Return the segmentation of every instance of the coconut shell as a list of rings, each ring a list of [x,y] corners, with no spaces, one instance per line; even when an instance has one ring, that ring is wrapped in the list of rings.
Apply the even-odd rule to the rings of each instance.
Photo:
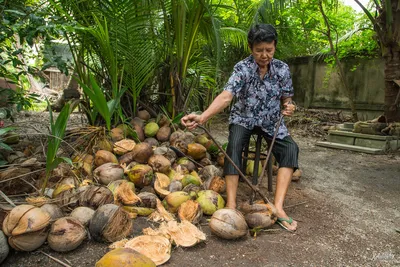
[[[157,266],[162,264],[166,262],[170,259],[171,253],[171,244],[168,238],[161,236],[157,236],[141,235],[130,240],[125,244],[125,248],[130,248],[135,250],[151,259]]]
[[[141,164],[147,163],[148,159],[153,155],[153,150],[150,144],[146,143],[143,142],[136,145],[134,149],[132,151],[134,160],[138,162],[139,163],[143,163]]]
[[[54,221],[58,219],[59,218],[64,217],[64,215],[62,211],[57,205],[53,204],[45,204],[39,208],[43,209],[42,210],[48,213],[51,219],[51,221]]]
[[[248,232],[248,227],[245,220],[244,216],[238,211],[233,209],[220,209],[214,213],[210,220],[209,225],[211,232],[216,235],[222,238],[227,239],[234,239],[239,238],[245,236]]]
[[[200,160],[206,157],[206,152],[207,152],[206,148],[202,145],[197,143],[191,143],[187,145],[189,146],[188,147],[187,154],[191,157],[196,160]]]
[[[168,189],[169,186],[171,182],[168,176],[162,173],[156,173],[156,176],[154,184],[154,189],[158,195],[162,198],[163,198],[169,194],[171,193]]]
[[[132,151],[136,144],[137,143],[133,140],[129,139],[123,139],[119,141],[114,143],[113,149],[114,153],[118,155],[122,155],[128,152]]]
[[[141,188],[143,187],[151,184],[153,180],[153,176],[154,176],[153,170],[149,165],[139,164],[131,168],[127,173],[128,176],[131,182],[133,182],[137,187]]]
[[[118,248],[111,251],[106,254],[96,263],[95,267],[109,267],[113,266],[124,267],[156,267],[156,264],[149,258],[133,249],[127,248]]]
[[[114,163],[118,163],[118,160],[116,156],[110,152],[105,150],[100,150],[96,152],[94,162],[96,166],[100,166],[106,163],[110,163],[108,162]]]
[[[204,191],[199,191],[197,194],[198,196],[196,200],[200,205],[202,207],[203,213],[207,215],[211,215],[216,211],[223,208],[225,206],[225,202],[223,198],[219,194],[214,191],[210,190],[202,190]]]
[[[168,126],[162,126],[158,131],[156,135],[157,140],[161,142],[165,142],[168,141],[172,131],[170,127]]]
[[[171,167],[171,162],[165,157],[161,155],[154,155],[150,157],[148,161],[148,165],[149,165],[153,168],[154,172],[158,172],[166,174],[168,173]]]
[[[202,217],[203,212],[198,202],[194,200],[187,200],[187,201],[183,203],[179,206],[178,213],[178,218],[182,221],[186,220],[194,224],[195,224],[199,223]]]
[[[20,251],[26,251],[28,252],[33,251],[37,249],[41,246],[43,245],[46,240],[48,235],[48,231],[47,227],[43,229],[38,231],[15,236],[10,236],[8,239],[9,245],[14,249]]]
[[[149,120],[151,117],[150,113],[146,110],[141,110],[137,112],[137,117],[145,121]]]
[[[86,237],[87,234],[84,226],[77,218],[71,217],[65,217],[59,219],[52,224],[47,240],[50,248],[58,252],[65,252],[73,250],[77,248],[82,242]]]
[[[128,213],[118,206],[113,204],[106,204],[97,209],[95,213],[90,221],[89,225],[89,229],[90,233],[94,240],[99,241],[114,242],[122,239],[129,235],[132,229],[133,225]]]
[[[80,195],[80,197],[79,202],[81,206],[89,207],[95,209],[95,210],[99,207],[103,205],[113,203],[114,199],[113,194],[107,187],[101,186],[89,185],[82,189],[83,191]]]
[[[78,219],[83,226],[88,226],[89,222],[93,216],[95,212],[94,210],[88,207],[77,207],[71,212],[70,216],[74,218]]]
[[[7,239],[3,232],[0,229],[0,264],[6,259],[9,253],[9,248],[8,244]]]
[[[122,179],[124,175],[124,169],[118,164],[109,162],[102,165],[96,168],[93,173],[93,174],[96,180],[97,179],[100,184],[107,185],[112,182],[118,180]]]

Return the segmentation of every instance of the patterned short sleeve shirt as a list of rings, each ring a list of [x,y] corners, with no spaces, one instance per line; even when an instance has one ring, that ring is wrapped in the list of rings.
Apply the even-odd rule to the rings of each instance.
[[[224,88],[226,90],[232,93],[237,99],[231,111],[229,121],[230,124],[237,124],[251,130],[256,126],[258,126],[269,135],[272,137],[275,131],[275,126],[280,116],[281,98],[292,97],[294,94],[290,72],[287,64],[277,59],[272,59],[268,73],[261,79],[259,73],[259,68],[252,55],[235,65],[233,72]],[[277,138],[282,139],[289,135],[287,128],[282,120],[278,133]]]

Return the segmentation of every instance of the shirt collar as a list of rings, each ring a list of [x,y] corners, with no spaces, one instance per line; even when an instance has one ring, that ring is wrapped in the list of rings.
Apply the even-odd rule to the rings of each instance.
[[[256,63],[254,58],[253,55],[251,55],[249,56],[249,60],[251,63],[251,69],[255,72],[253,73],[258,73],[259,67],[257,63]],[[271,58],[273,59],[271,60],[268,74],[272,76],[273,73],[275,68],[274,69],[275,58]]]

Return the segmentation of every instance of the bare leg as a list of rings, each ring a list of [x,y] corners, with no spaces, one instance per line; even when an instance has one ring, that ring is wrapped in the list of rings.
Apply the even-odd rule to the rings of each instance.
[[[239,175],[227,175],[225,176],[226,186],[227,200],[226,204],[226,208],[232,209],[236,209],[236,197],[238,185]]]
[[[279,168],[277,176],[276,193],[275,191],[274,205],[276,206],[278,213],[277,215],[279,219],[280,218],[288,219],[289,217],[288,216],[283,209],[283,206],[286,194],[292,178],[293,170],[292,168],[288,168],[282,167],[283,168]],[[287,222],[282,222],[288,229],[294,231],[297,227],[297,223],[298,222],[294,221],[290,224]]]

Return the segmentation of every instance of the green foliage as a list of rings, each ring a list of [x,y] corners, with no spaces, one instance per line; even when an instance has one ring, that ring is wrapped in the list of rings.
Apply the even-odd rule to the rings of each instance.
[[[3,149],[8,151],[12,151],[13,149],[8,145],[4,142],[5,138],[5,135],[9,132],[14,130],[16,128],[11,127],[7,127],[5,128],[0,128],[0,149]],[[1,163],[0,165],[2,165]]]

